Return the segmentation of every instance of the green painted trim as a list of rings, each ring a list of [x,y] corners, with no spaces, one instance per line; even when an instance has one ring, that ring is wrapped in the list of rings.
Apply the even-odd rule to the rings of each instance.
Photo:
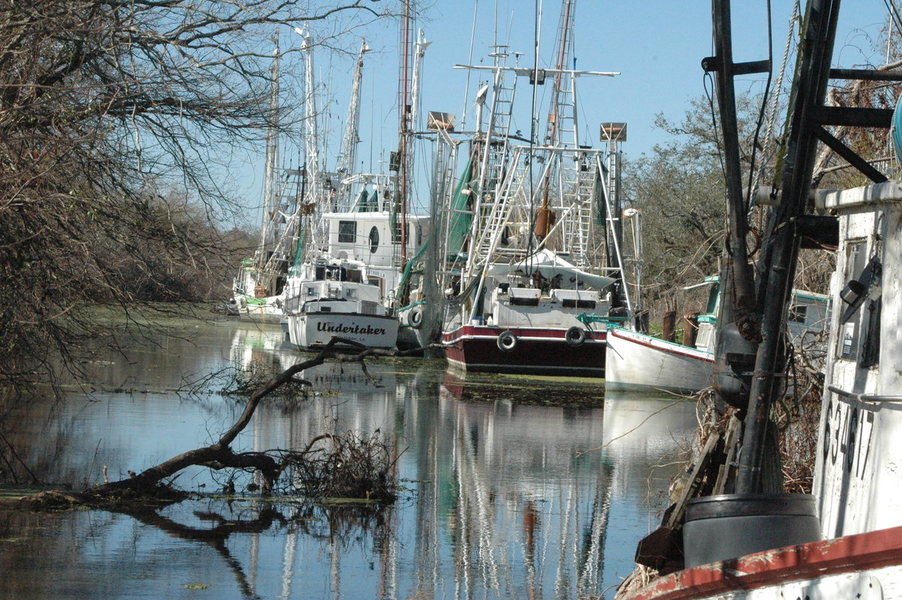
[[[409,309],[410,309],[416,306],[426,304],[426,301],[417,301],[413,303],[399,308],[396,310],[399,312]]]

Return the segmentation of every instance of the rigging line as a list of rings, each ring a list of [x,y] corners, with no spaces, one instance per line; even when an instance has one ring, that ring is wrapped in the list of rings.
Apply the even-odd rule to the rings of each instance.
[[[902,18],[899,13],[897,8],[896,8],[894,0],[884,0],[884,2],[896,28],[899,33],[902,34]]]
[[[468,54],[467,64],[472,65],[477,17],[478,12],[479,0],[475,0],[473,14]],[[466,120],[468,108],[469,90],[472,73],[472,69],[465,69],[466,73],[466,80],[464,98],[464,108],[462,112],[461,124],[460,125],[462,131],[466,131]]]
[[[773,34],[772,11],[771,0],[767,0],[766,4],[767,8],[767,15],[768,61],[769,67],[764,90],[752,143],[752,147],[749,170],[749,184],[746,193],[746,197],[744,209],[747,214],[750,209],[752,196],[752,181],[757,182],[757,175],[755,171],[755,166],[757,155],[758,142],[762,126],[764,122],[765,114],[767,106],[767,101],[773,77]]]
[[[707,72],[703,76],[703,85],[708,104],[710,111],[712,125],[715,135],[717,154],[725,182],[726,180],[726,169],[722,141],[722,137],[719,132],[719,126],[713,94],[714,83],[712,74]],[[729,245],[727,245],[727,251],[729,251]]]
[[[768,128],[765,134],[765,143],[769,145],[773,145],[773,129],[779,102],[779,96],[782,90],[789,56],[791,51],[794,29],[799,24],[801,17],[801,9],[799,0],[796,0],[794,11],[789,24],[780,71],[775,87],[777,91],[773,97],[773,101],[768,119]]]

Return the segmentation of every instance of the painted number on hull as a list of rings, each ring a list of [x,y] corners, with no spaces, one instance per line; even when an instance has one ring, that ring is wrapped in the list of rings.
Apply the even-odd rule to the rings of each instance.
[[[835,466],[839,460],[841,469],[858,478],[863,478],[869,460],[874,418],[873,412],[832,399],[827,409],[823,451],[823,458]]]

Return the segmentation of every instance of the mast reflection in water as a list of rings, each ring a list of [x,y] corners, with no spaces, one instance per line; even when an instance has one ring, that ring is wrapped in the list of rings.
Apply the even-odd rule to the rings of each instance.
[[[379,512],[352,506],[314,507],[296,502],[266,502],[252,495],[230,500],[213,494],[223,483],[202,469],[192,469],[176,482],[204,495],[154,513],[124,515],[95,511],[47,514],[21,513],[0,506],[0,597],[215,598],[570,598],[613,595],[613,588],[632,568],[633,541],[657,526],[652,515],[666,507],[666,486],[677,466],[661,467],[694,432],[694,404],[669,399],[605,398],[598,380],[538,380],[518,377],[463,379],[445,371],[444,361],[370,360],[365,371],[357,364],[327,364],[302,374],[314,387],[306,400],[264,402],[235,449],[301,448],[322,432],[383,432],[394,445],[402,491],[397,503]],[[204,393],[178,394],[185,381],[233,364],[245,369],[262,363],[285,367],[301,355],[282,347],[281,331],[234,323],[196,326],[189,341],[168,337],[132,348],[127,361],[115,354],[87,366],[96,388],[92,395],[73,395],[57,406],[35,400],[6,418],[14,439],[43,469],[40,478],[79,484],[100,479],[104,465],[113,478],[129,469],[138,471],[176,453],[207,443],[235,418],[241,405],[211,384]]]

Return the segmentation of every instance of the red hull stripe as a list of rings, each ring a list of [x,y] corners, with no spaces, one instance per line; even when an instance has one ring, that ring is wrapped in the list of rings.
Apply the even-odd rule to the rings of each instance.
[[[630,600],[688,600],[720,595],[735,591],[745,591],[797,581],[902,564],[902,526],[882,530],[761,552],[726,561],[691,568],[662,577],[630,596]]]
[[[496,339],[502,332],[509,331],[519,339],[534,339],[565,340],[567,329],[533,328],[522,328],[512,327],[508,328],[476,326],[464,326],[442,334],[442,341],[446,344],[451,344],[468,339]],[[606,331],[586,331],[586,343],[597,341],[604,341],[606,337]]]

